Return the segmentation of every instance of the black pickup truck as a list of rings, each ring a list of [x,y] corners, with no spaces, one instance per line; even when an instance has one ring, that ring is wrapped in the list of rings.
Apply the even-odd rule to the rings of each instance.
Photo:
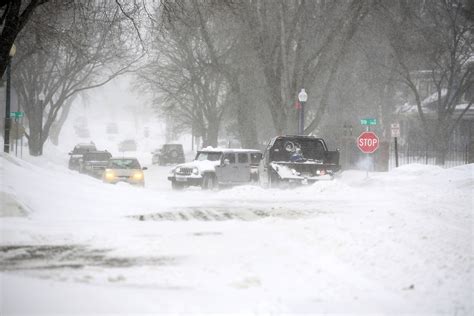
[[[332,180],[334,176],[341,168],[339,164],[339,151],[329,151],[324,140],[313,136],[290,136],[279,136],[272,139],[269,143],[264,152],[264,156],[259,165],[259,178],[260,184],[264,187],[277,187],[290,185],[307,184],[322,180]]]

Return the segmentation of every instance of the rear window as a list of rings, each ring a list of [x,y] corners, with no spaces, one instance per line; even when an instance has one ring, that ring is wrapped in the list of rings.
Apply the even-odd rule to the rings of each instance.
[[[163,149],[166,150],[181,150],[182,148],[182,146],[177,144],[165,144],[164,146],[163,144]]]
[[[276,140],[274,144],[271,148],[270,155],[270,159],[273,161],[289,161],[292,154],[299,150],[305,160],[320,160],[324,158],[325,151],[325,147],[321,140],[317,139],[307,138],[282,138]]]
[[[259,164],[261,159],[262,159],[262,153],[252,153],[250,154],[251,164]]]
[[[115,169],[141,169],[139,162],[135,159],[111,159],[108,164],[108,168]]]
[[[73,151],[73,154],[84,154],[88,152],[97,150],[95,146],[93,145],[89,145],[83,146],[85,145],[79,145],[81,146],[76,146]]]
[[[238,153],[238,163],[248,163],[249,159],[248,158],[248,154],[246,153]]]
[[[229,163],[234,164],[235,164],[235,154],[233,153],[225,153],[224,156],[224,160],[227,160],[225,159],[229,160]]]
[[[93,161],[105,161],[111,158],[111,154],[109,153],[88,153],[84,154],[84,160]]]

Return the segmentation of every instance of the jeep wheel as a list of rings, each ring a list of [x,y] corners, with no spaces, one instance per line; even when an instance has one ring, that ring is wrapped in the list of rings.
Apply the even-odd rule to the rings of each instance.
[[[171,181],[172,189],[175,190],[182,190],[184,188],[184,184],[174,181]]]
[[[215,176],[211,174],[205,174],[202,183],[202,189],[205,190],[212,190],[218,187],[217,186],[217,185]]]

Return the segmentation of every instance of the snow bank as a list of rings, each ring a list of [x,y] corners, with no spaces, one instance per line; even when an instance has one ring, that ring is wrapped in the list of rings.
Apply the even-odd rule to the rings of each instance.
[[[291,190],[265,189],[253,186],[243,186],[216,192],[196,190],[172,191],[166,177],[170,168],[154,166],[145,171],[146,189],[122,185],[111,185],[67,169],[63,153],[54,153],[52,159],[32,158],[24,161],[0,154],[2,214],[17,217],[1,217],[1,242],[0,261],[2,289],[2,312],[9,313],[129,313],[301,313],[305,312],[337,314],[442,314],[473,315],[473,214],[474,164],[447,169],[432,166],[408,165],[383,173],[370,173],[367,179],[365,172],[346,171],[337,179]],[[36,250],[42,255],[30,259],[25,255]],[[24,305],[23,295],[34,298]],[[81,309],[85,301],[88,305],[86,310]]]

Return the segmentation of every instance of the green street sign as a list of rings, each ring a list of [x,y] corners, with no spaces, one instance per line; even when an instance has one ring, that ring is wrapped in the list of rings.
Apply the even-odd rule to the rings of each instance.
[[[13,118],[22,118],[24,116],[24,112],[10,112],[10,117]]]
[[[365,119],[361,119],[361,125],[375,125],[377,124],[377,120],[374,118],[367,118]]]

